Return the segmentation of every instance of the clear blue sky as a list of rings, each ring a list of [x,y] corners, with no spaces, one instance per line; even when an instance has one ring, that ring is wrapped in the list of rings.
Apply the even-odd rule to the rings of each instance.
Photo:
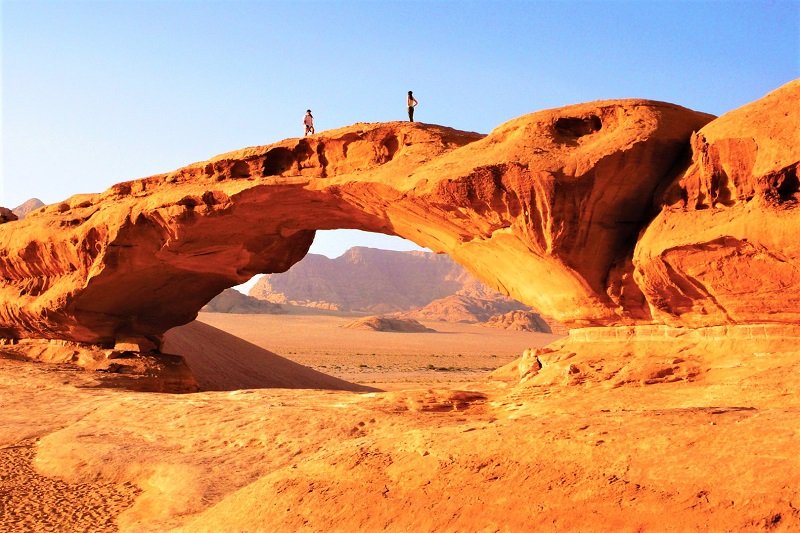
[[[532,111],[596,99],[638,97],[668,101],[718,115],[756,99],[800,75],[800,0],[704,1],[230,1],[152,0],[106,1],[2,0],[2,184],[0,204],[11,208],[34,196],[50,204],[77,193],[98,192],[117,182],[163,172],[237,148],[270,143],[301,135],[304,109],[313,109],[318,131],[356,123],[405,119],[405,91],[413,90],[419,101],[417,120],[486,133],[507,120]],[[349,231],[319,236],[313,250],[335,256],[351,244],[397,247],[396,241],[364,240]]]

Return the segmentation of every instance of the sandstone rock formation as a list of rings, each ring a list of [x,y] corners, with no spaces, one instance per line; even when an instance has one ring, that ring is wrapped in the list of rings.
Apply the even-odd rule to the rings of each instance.
[[[488,318],[484,326],[519,331],[543,332],[548,333],[552,332],[550,325],[537,314],[533,312],[517,310]]]
[[[245,282],[257,273],[284,271],[306,254],[317,228],[356,227],[394,234],[387,209],[406,186],[389,184],[399,176],[407,176],[427,160],[482,136],[439,127],[399,123],[373,125],[359,124],[310,139],[291,139],[269,146],[241,150],[169,173],[115,185],[102,194],[76,196],[38,211],[0,231],[0,273],[0,335],[13,338],[30,337],[57,338],[109,344],[125,336],[159,336],[170,327],[191,321],[201,307],[224,289]],[[375,201],[374,208],[363,209]]]
[[[218,295],[202,308],[202,311],[228,313],[253,314],[263,313],[266,314],[283,314],[287,312],[281,305],[255,298],[251,296],[245,295],[234,289],[226,289]]]
[[[427,327],[415,320],[406,318],[396,318],[377,316],[372,316],[358,319],[343,326],[344,328],[353,329],[366,329],[383,332],[413,333],[426,332],[435,332],[435,330]]]
[[[0,207],[0,224],[4,223],[18,220],[19,217],[10,209],[4,207]]]
[[[800,225],[800,128],[796,111],[800,106],[800,79],[771,93],[762,99],[726,114],[708,124],[691,137],[691,163],[665,190],[660,198],[660,212],[639,238],[633,260],[633,280],[643,293],[635,299],[644,298],[655,321],[673,325],[703,326],[753,322],[775,322],[793,324],[800,322],[800,241],[797,236]]]
[[[162,175],[118,184],[102,194],[76,196],[0,227],[0,302],[0,336],[43,337],[107,343],[126,336],[160,336],[169,327],[190,321],[212,296],[259,273],[284,271],[306,254],[316,229],[353,228],[402,236],[437,252],[445,252],[491,286],[571,326],[665,322],[694,325],[756,320],[793,321],[798,320],[796,210],[797,125],[793,113],[800,91],[800,82],[793,82],[763,100],[727,115],[691,137],[714,117],[670,104],[643,100],[602,101],[537,112],[505,123],[486,136],[416,123],[360,124],[314,136],[233,152]],[[662,189],[661,213],[653,220],[653,196]],[[752,284],[753,272],[770,271],[767,283]]]
[[[17,343],[4,345],[0,345],[0,357],[44,363],[56,364],[71,370],[78,368],[94,372],[98,380],[106,386],[144,392],[186,393],[197,392],[199,388],[194,373],[189,369],[183,356],[135,349],[103,349],[96,346],[61,340],[23,339]]]
[[[472,323],[485,322],[494,316],[515,310],[528,310],[528,307],[511,299],[505,298],[500,295],[483,297],[472,294],[467,291],[460,291],[455,294],[435,300],[422,308],[404,313],[401,315],[419,320]]]

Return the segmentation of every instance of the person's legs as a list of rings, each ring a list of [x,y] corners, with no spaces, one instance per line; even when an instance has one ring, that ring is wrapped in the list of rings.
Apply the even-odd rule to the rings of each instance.
[[[414,108],[413,106],[409,106],[408,109],[408,111],[409,121],[413,122]]]

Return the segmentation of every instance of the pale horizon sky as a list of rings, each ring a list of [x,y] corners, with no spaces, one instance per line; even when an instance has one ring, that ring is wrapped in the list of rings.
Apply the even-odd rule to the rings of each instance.
[[[313,109],[318,132],[355,123],[405,119],[405,92],[413,90],[420,103],[415,116],[419,121],[486,133],[506,121],[537,110],[600,99],[637,97],[666,101],[718,115],[759,98],[800,75],[800,0],[706,1],[365,1],[25,0],[2,0],[2,135],[0,205],[13,208],[34,196],[50,204],[79,193],[102,192],[114,183],[168,171],[231,150],[301,136],[304,109]],[[311,251],[334,257],[353,245],[403,249],[417,248],[410,242],[360,232],[320,232]]]

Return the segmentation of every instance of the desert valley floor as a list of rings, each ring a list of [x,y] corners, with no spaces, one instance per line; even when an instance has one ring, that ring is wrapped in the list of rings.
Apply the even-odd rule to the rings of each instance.
[[[800,527],[800,463],[797,452],[800,424],[797,331],[769,345],[767,327],[725,329],[666,340],[659,330],[640,334],[634,349],[629,336],[587,332],[560,340],[551,335],[499,331],[478,326],[426,323],[439,333],[408,334],[344,330],[345,318],[330,316],[287,317],[201,314],[200,320],[314,368],[385,392],[358,392],[312,389],[254,389],[175,394],[137,392],[112,386],[114,382],[74,367],[0,359],[0,523],[3,531],[552,531],[688,531],[795,530]],[[553,341],[561,347],[539,353],[544,367],[534,378],[520,384],[514,363],[490,377],[489,370],[516,359],[523,349]],[[658,347],[669,341],[669,356]]]
[[[353,316],[340,315],[241,315],[221,313],[201,313],[199,320],[304,365],[348,381],[386,390],[419,387],[441,386],[454,387],[485,378],[491,371],[518,358],[526,348],[543,346],[561,337],[551,334],[493,329],[477,324],[442,322],[424,322],[434,333],[379,332],[361,329],[347,329],[342,327],[354,321]]]

